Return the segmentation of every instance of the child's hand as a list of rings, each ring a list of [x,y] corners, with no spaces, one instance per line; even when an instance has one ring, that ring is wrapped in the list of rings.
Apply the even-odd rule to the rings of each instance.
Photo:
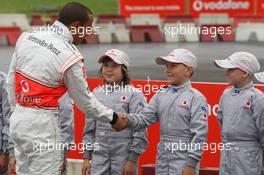
[[[16,161],[15,157],[10,157],[9,160],[9,165],[8,166],[9,170],[8,171],[10,175],[15,175],[16,173]]]
[[[195,175],[195,168],[189,166],[185,166],[183,170],[183,171],[182,175]]]
[[[4,172],[8,167],[9,158],[8,155],[7,155],[3,153],[1,153],[0,156],[0,172]]]
[[[82,170],[82,175],[89,175],[90,173],[91,165],[90,161],[91,160],[85,159],[83,163]]]
[[[136,163],[134,162],[129,160],[125,165],[124,167],[123,174],[124,175],[134,175],[134,172],[136,168]]]

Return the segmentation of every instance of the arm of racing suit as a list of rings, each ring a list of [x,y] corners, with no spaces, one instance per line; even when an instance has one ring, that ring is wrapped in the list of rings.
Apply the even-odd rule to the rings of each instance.
[[[113,112],[113,110],[102,105],[95,97],[92,92],[89,91],[88,85],[85,78],[84,77],[82,63],[83,62],[79,61],[65,71],[64,76],[64,82],[68,90],[69,96],[73,99],[75,104],[80,108],[80,110],[84,112],[86,116],[91,116],[98,120],[102,121],[103,122],[110,122],[112,125],[117,119],[117,114]]]
[[[11,107],[11,111],[14,111],[14,109],[16,105],[16,89],[15,91],[16,82],[15,78],[16,74],[17,60],[18,59],[17,52],[17,47],[18,47],[20,42],[25,35],[25,33],[22,33],[19,37],[16,43],[15,49],[13,54],[9,68],[8,75],[6,80],[7,84],[7,89],[8,93],[9,101]]]
[[[128,117],[128,123],[129,127],[133,128],[135,132],[136,131],[141,131],[139,130],[144,129],[148,126],[153,124],[159,120],[157,114],[157,103],[158,91],[152,98],[149,103],[149,104],[146,105],[139,114],[129,114]]]
[[[7,87],[9,95],[9,100],[11,107],[12,111],[14,110],[16,103],[16,98],[15,93],[16,95],[15,88],[15,81],[16,65],[17,60],[16,53],[16,49],[13,55],[9,69],[9,70],[6,82],[7,82]]]
[[[137,162],[139,157],[146,149],[148,145],[147,134],[147,129],[142,129],[142,130],[135,132],[133,132],[132,139],[132,145],[130,150],[129,159],[130,160],[136,162]],[[129,105],[129,113],[132,113],[139,114],[142,110],[147,104],[146,99],[142,92],[139,91],[137,92],[138,91],[134,92],[130,102]]]
[[[195,149],[192,149],[188,150],[188,154],[186,162],[186,165],[190,166],[195,168],[198,162],[201,160],[203,151],[202,149],[205,142],[207,142],[208,126],[208,114],[209,116],[208,109],[208,104],[206,100],[203,96],[194,96],[192,100],[190,108],[191,116],[190,126],[190,130],[193,136],[191,143],[199,146],[197,150],[195,145]]]

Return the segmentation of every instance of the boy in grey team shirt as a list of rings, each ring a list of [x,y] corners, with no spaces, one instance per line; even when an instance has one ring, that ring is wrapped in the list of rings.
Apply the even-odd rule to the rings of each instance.
[[[221,132],[222,142],[229,145],[229,148],[223,149],[221,153],[220,168],[220,175],[261,175],[261,171],[263,164],[264,136],[264,97],[263,92],[255,88],[252,80],[255,73],[259,71],[260,65],[256,57],[250,53],[246,52],[236,52],[224,60],[215,60],[216,66],[226,70],[227,82],[233,86],[226,88],[221,97],[217,114],[218,120],[221,126]],[[258,79],[260,74],[255,74]]]
[[[255,76],[256,79],[261,82],[264,83],[264,72],[258,72],[260,73],[256,73]],[[263,164],[262,167],[262,175],[264,175],[264,159],[262,163]],[[263,152],[263,160],[264,158],[264,150]]]
[[[208,127],[208,105],[204,95],[192,87],[190,80],[194,70],[197,66],[197,58],[189,51],[185,49],[175,49],[166,56],[157,58],[155,63],[167,66],[166,67],[165,74],[170,85],[162,89],[155,94],[148,105],[144,108],[140,114],[128,114],[129,126],[136,130],[153,124],[158,121],[160,121],[160,142],[158,146],[158,152],[156,162],[156,167],[155,171],[156,175],[199,175],[199,162],[201,159],[203,150],[202,149],[204,143],[207,139]]]

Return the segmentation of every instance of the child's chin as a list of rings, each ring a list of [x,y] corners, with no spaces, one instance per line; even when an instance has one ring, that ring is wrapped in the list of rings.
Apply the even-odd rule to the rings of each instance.
[[[168,83],[171,85],[177,84],[177,81],[169,80],[168,79]]]
[[[234,82],[230,81],[228,81],[226,82],[230,85],[234,85]]]

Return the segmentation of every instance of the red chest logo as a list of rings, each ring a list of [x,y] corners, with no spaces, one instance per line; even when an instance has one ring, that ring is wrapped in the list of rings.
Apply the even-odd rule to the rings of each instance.
[[[29,92],[29,86],[26,80],[21,80],[20,82],[22,89],[23,93],[25,93]]]

